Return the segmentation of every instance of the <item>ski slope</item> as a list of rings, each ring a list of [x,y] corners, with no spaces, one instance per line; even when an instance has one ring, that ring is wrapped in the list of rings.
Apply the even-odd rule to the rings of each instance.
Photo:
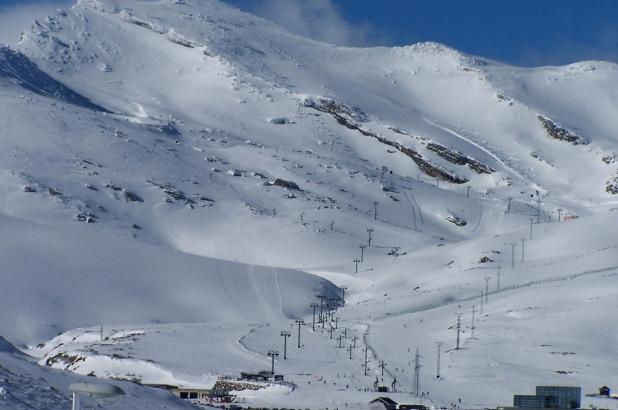
[[[2,217],[0,223],[5,234],[2,239],[3,289],[11,291],[3,294],[0,320],[6,337],[22,346],[35,344],[63,330],[91,324],[224,321],[241,322],[299,317],[307,312],[309,303],[319,294],[324,293],[336,298],[339,292],[332,284],[315,276],[296,271],[248,265],[189,255],[162,248],[141,245],[125,240],[110,241],[81,232],[67,231],[41,226],[12,218]]]
[[[0,229],[5,233],[0,239],[0,334],[44,366],[105,378],[212,387],[218,377],[269,368],[268,350],[281,350],[281,330],[290,329],[296,319],[312,320],[310,305],[320,293],[337,299],[347,287],[339,321],[359,338],[351,360],[327,327],[314,332],[303,326],[304,347],[276,363],[294,386],[240,394],[245,403],[277,407],[363,407],[375,396],[371,391],[381,359],[388,363],[384,384],[397,377],[401,392],[392,397],[411,402],[411,360],[417,347],[423,356],[423,384],[435,406],[447,406],[461,398],[463,407],[507,406],[515,393],[524,393],[543,383],[578,384],[590,393],[616,372],[608,358],[618,331],[611,321],[617,264],[615,233],[618,184],[616,123],[617,65],[593,60],[560,67],[521,68],[465,54],[438,43],[423,43],[394,48],[342,48],[297,36],[272,23],[214,0],[78,0],[75,5],[32,24],[19,43],[0,47]],[[487,285],[489,302],[477,326],[477,340],[464,333],[462,351],[452,351],[454,314],[460,310],[466,327]],[[436,341],[444,341],[443,380],[432,376]],[[362,348],[369,347],[369,372],[364,376]],[[51,360],[66,355],[84,360]]]

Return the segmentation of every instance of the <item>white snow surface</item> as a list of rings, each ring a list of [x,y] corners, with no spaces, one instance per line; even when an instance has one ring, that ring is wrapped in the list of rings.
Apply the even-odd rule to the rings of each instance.
[[[21,408],[33,389],[47,393],[33,408],[67,408],[69,381],[86,376],[210,388],[219,377],[270,368],[269,350],[282,350],[281,330],[291,330],[287,360],[279,356],[275,365],[290,383],[238,393],[241,403],[287,408],[363,408],[377,394],[368,390],[376,379],[388,386],[396,377],[400,392],[390,395],[401,403],[419,400],[410,395],[414,351],[422,354],[421,388],[432,405],[477,408],[512,404],[512,394],[533,392],[536,384],[580,385],[589,394],[615,377],[618,247],[615,231],[618,203],[617,130],[618,72],[616,64],[592,61],[560,67],[521,68],[462,53],[434,42],[395,48],[344,48],[309,40],[215,0],[79,0],[74,6],[34,23],[14,50],[0,45],[0,336],[0,408]],[[347,287],[332,340],[328,324],[311,331],[311,305],[322,292],[335,299],[342,293],[336,286]],[[122,382],[132,393],[124,408],[183,408],[168,394]],[[462,313],[462,349],[454,350],[456,313]],[[436,341],[443,341],[441,379],[435,379]],[[616,409],[615,401],[585,398],[583,404]],[[305,318],[298,349],[294,319]],[[347,327],[343,348],[358,338],[352,354],[337,345]],[[487,286],[489,300],[480,315],[480,294]],[[471,338],[471,305],[476,308],[475,337]],[[368,375],[363,375],[364,348],[368,348]],[[383,359],[387,364],[383,377],[379,365]]]

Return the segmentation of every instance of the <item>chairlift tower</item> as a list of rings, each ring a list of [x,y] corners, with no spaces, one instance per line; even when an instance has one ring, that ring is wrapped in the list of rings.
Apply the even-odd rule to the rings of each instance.
[[[283,336],[284,340],[284,359],[287,359],[287,337],[288,339],[291,335],[291,332],[286,330],[287,331],[281,331],[280,335]]]
[[[315,323],[316,313],[316,309],[319,305],[316,303],[314,302],[310,304],[310,306],[313,310],[312,323],[312,330],[315,331]]]
[[[319,320],[322,324],[323,325],[322,327],[324,328],[324,323],[325,321],[323,315],[323,313],[324,299],[328,296],[324,294],[320,294],[317,296],[320,300],[320,305]]]
[[[372,237],[372,233],[374,230],[373,228],[369,228],[367,229],[368,235],[368,247],[371,247]]]
[[[361,261],[360,259],[356,258],[353,261],[354,264],[355,262],[355,273],[358,273],[358,265]]]
[[[361,250],[361,254],[360,261],[361,263],[364,262],[364,250],[367,246],[368,245],[362,244],[358,246]]]
[[[300,337],[301,329],[301,325],[303,325],[305,324],[304,320],[300,319],[296,320],[295,321],[295,322],[298,326],[297,345],[297,348],[301,348]]]
[[[275,362],[275,358],[279,356],[279,352],[274,350],[269,350],[267,354],[270,358],[271,356],[271,372],[274,377],[275,372],[275,368],[274,364]]]

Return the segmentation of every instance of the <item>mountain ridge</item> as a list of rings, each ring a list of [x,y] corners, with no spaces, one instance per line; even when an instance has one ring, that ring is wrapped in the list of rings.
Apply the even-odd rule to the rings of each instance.
[[[556,383],[573,380],[589,388],[602,380],[585,363],[604,367],[593,350],[610,348],[601,328],[594,330],[595,313],[611,309],[615,266],[616,179],[618,72],[614,63],[584,62],[558,67],[517,67],[463,53],[433,41],[402,47],[342,48],[302,37],[217,1],[144,1],[82,0],[36,24],[15,48],[0,48],[0,225],[7,234],[0,242],[8,284],[0,289],[2,334],[47,365],[84,374],[173,383],[214,381],[218,376],[249,370],[244,366],[271,366],[268,352],[280,344],[280,329],[289,329],[291,319],[313,320],[311,305],[321,293],[336,299],[346,289],[345,305],[339,308],[339,327],[349,329],[372,354],[369,376],[361,376],[360,350],[339,355],[325,328],[301,330],[307,345],[290,352],[292,359],[276,361],[298,387],[257,393],[259,405],[282,408],[306,402],[315,407],[363,407],[372,393],[362,391],[379,375],[378,360],[386,360],[401,382],[411,384],[410,350],[419,345],[429,361],[436,340],[452,341],[454,311],[465,311],[465,350],[449,346],[444,380],[425,377],[439,406],[460,395],[469,407],[504,405],[512,388],[543,379]],[[599,337],[594,349],[585,347],[586,337],[571,335],[563,320],[572,310],[583,330]],[[469,309],[481,302],[486,308],[478,323],[479,338],[469,338]],[[505,360],[496,346],[498,342],[533,353]],[[96,337],[99,324],[111,330],[107,341]],[[484,380],[493,391],[482,392],[470,380]],[[334,383],[353,386],[332,394]],[[214,346],[210,352],[201,351],[204,343]],[[76,283],[76,293],[62,281]],[[538,347],[554,344],[550,353]]]

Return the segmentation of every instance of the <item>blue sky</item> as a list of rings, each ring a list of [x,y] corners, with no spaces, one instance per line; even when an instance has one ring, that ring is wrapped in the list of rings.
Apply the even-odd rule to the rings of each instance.
[[[298,33],[321,40],[343,45],[364,46],[385,45],[406,45],[421,41],[438,41],[466,52],[518,65],[538,65],[561,64],[590,59],[600,59],[618,62],[618,0],[343,0],[225,0],[226,2],[274,21]],[[0,0],[0,42],[11,42],[17,38],[19,32],[27,27],[31,18],[40,17],[55,7],[69,4],[71,0]]]
[[[318,33],[323,26],[333,24],[333,20],[340,20],[341,30],[339,40],[355,45],[406,45],[421,41],[438,41],[466,52],[520,65],[562,64],[588,59],[601,59],[618,61],[618,0],[380,0],[225,0],[229,3],[272,19],[283,25],[288,17],[285,10],[291,8],[290,3],[294,3],[306,20],[315,20],[314,26],[309,28],[313,36],[320,38]],[[294,21],[290,28],[299,27],[301,32],[306,26]],[[327,15],[326,3],[338,18]],[[277,14],[276,7],[284,8]]]

